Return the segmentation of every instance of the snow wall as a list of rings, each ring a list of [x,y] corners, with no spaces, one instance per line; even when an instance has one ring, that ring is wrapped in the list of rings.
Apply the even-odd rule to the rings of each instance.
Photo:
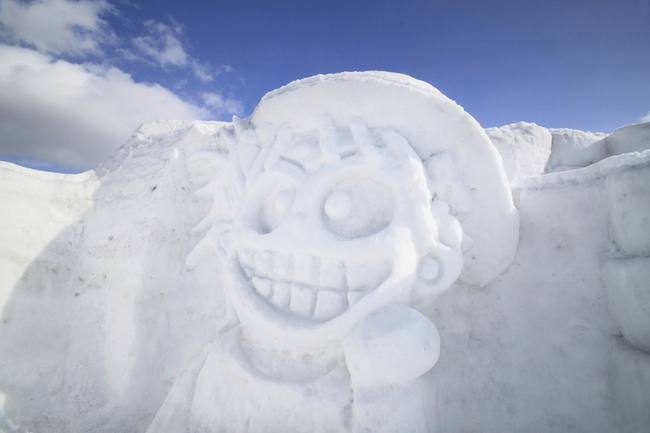
[[[228,169],[229,152],[240,142],[264,139],[264,131],[251,136],[251,119],[231,122],[163,121],[142,125],[130,140],[95,170],[78,175],[55,175],[0,162],[0,294],[2,313],[0,332],[0,429],[11,431],[183,431],[189,424],[175,426],[167,419],[202,394],[191,386],[219,338],[230,326],[219,246],[204,235],[232,208],[218,174]],[[434,432],[493,432],[506,431],[640,432],[650,430],[650,123],[631,125],[606,135],[520,123],[484,131],[499,152],[497,182],[506,182],[519,215],[519,238],[513,258],[501,244],[503,268],[481,280],[480,262],[433,301],[419,308],[438,330],[440,339],[439,360],[430,371],[431,387],[436,388],[437,402],[408,400],[390,408],[413,405],[435,417]],[[463,207],[462,193],[453,192],[449,213],[463,224],[470,210]],[[299,403],[328,413],[330,403],[310,400],[298,386]],[[233,400],[264,391],[262,384],[251,391],[233,381]],[[498,242],[477,232],[469,245],[461,246],[466,256],[471,247]],[[372,133],[385,118],[363,120]],[[475,134],[469,115],[459,130]],[[402,124],[411,126],[421,113],[411,113]],[[276,122],[262,111],[257,113],[267,124]],[[400,123],[382,125],[399,131]],[[246,155],[242,153],[239,165],[246,166]],[[246,430],[234,423],[230,431]],[[507,209],[507,198],[496,208]]]

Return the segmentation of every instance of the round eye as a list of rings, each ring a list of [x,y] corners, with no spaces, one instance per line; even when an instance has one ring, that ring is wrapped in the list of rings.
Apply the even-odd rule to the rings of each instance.
[[[325,202],[324,209],[327,215],[331,220],[340,221],[346,219],[350,214],[352,206],[350,197],[345,192],[339,191],[331,194]]]
[[[438,260],[434,257],[429,255],[423,258],[420,262],[418,266],[417,274],[420,279],[426,282],[431,283],[435,282],[440,273],[440,266]]]
[[[327,228],[340,237],[350,239],[372,235],[386,228],[392,221],[394,205],[390,188],[372,179],[346,179],[335,186],[324,200],[323,205],[323,220]]]
[[[263,233],[268,233],[278,228],[282,222],[290,212],[295,198],[296,191],[294,185],[288,181],[284,180],[265,190],[265,194],[260,199],[259,222],[259,226]]]

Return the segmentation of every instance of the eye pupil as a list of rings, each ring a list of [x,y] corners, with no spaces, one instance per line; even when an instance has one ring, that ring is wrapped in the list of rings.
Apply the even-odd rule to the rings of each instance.
[[[286,189],[279,191],[276,195],[274,203],[277,211],[282,215],[285,215],[289,211],[294,199],[295,191]]]
[[[324,209],[328,217],[333,220],[340,221],[346,219],[349,215],[352,207],[350,197],[343,192],[333,192],[328,198],[325,204]]]

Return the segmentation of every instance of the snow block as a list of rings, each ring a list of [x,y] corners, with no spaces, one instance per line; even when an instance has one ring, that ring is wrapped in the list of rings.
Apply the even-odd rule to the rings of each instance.
[[[632,257],[634,258],[608,260],[603,268],[603,275],[607,290],[607,297],[610,314],[618,326],[623,336],[630,344],[639,349],[650,353],[650,257]]]
[[[624,153],[635,152],[640,152],[650,148],[650,122],[629,125],[619,128],[606,138],[607,156],[619,155]]]
[[[613,414],[616,430],[621,433],[637,433],[650,431],[650,355],[635,350],[623,343],[613,345],[611,358],[613,367],[611,382],[610,400],[613,410]]]
[[[504,169],[511,186],[517,185],[522,180],[531,176],[543,174],[548,159],[551,152],[552,137],[548,129],[539,126],[533,123],[521,122],[497,128],[486,128],[486,133],[499,152],[503,160]]]
[[[643,166],[616,173],[610,174],[607,179],[607,192],[611,223],[611,234],[616,245],[628,255],[636,256],[650,254],[650,166]]]
[[[551,128],[550,132],[552,136],[552,147],[551,154],[545,168],[545,172],[550,172],[569,169],[579,167],[584,167],[599,161],[607,156],[605,140],[606,134],[600,133],[594,133],[562,128]]]

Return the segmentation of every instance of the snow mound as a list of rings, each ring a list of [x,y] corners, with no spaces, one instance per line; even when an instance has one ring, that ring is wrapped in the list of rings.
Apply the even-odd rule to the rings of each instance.
[[[524,179],[532,176],[536,176],[544,173],[546,164],[551,154],[552,136],[548,129],[529,123],[522,122],[497,128],[486,128],[486,133],[501,155],[505,171],[510,185],[516,185]]]
[[[618,129],[611,134],[595,133],[562,128],[553,128],[549,129],[525,122],[521,122],[497,128],[487,128],[486,132],[501,155],[509,183],[513,187],[519,187],[522,181],[535,176],[586,167],[610,157],[650,149],[650,122],[630,125]]]

